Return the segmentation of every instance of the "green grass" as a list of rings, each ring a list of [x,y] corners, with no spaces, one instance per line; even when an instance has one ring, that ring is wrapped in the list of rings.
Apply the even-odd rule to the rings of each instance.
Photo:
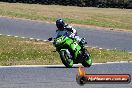
[[[126,51],[122,50],[109,50],[109,51],[105,49],[100,49],[102,50],[98,49],[92,49],[90,48],[88,49],[91,54],[92,58],[93,58],[93,62],[96,63],[101,63],[110,62],[114,62],[118,61],[116,62],[121,61],[132,61],[132,54],[131,54]]]
[[[34,40],[23,39],[11,37],[4,36],[0,36],[0,65],[13,65],[30,64],[59,64],[60,62],[58,58],[59,58],[57,53],[51,52],[54,50],[52,45],[51,44],[51,43],[42,42],[38,42]]]
[[[45,5],[33,4],[29,4],[11,3],[6,3],[0,2],[0,15],[3,16],[15,17],[19,18],[23,18],[35,20],[49,21],[53,22],[58,18],[63,18],[69,23],[80,24],[91,25],[105,27],[127,29],[132,29],[132,10],[130,9],[124,9],[106,8],[100,8],[82,7],[67,6],[51,5]]]
[[[33,65],[56,64],[62,64],[61,60],[60,59],[59,54],[57,52],[53,52],[55,49],[52,44],[53,43],[48,42],[44,42],[40,41],[26,39],[16,38],[14,37],[0,36],[0,65]],[[107,50],[103,50],[88,48],[89,51],[93,59],[93,62],[100,62],[117,61],[132,61],[132,54],[129,53],[125,51],[112,50],[108,51]]]

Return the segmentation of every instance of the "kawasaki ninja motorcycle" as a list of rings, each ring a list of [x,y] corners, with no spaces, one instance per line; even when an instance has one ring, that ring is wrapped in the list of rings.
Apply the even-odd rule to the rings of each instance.
[[[70,68],[74,65],[73,64],[83,63],[81,64],[85,67],[90,67],[92,64],[92,60],[89,53],[88,53],[87,49],[84,48],[84,45],[81,46],[81,45],[76,42],[76,40],[70,38],[64,35],[60,35],[62,36],[58,36],[57,38],[54,38],[53,44],[56,48],[56,52],[57,50],[60,55],[60,59],[61,57],[62,62],[66,67]],[[86,40],[84,39],[83,39],[84,41]]]

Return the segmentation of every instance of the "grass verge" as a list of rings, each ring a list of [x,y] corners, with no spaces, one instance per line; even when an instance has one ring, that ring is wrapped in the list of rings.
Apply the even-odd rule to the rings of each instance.
[[[55,50],[52,44],[53,43],[47,42],[38,41],[34,40],[24,39],[12,37],[5,36],[1,35],[3,36],[0,36],[0,65],[34,65],[55,64],[62,64],[61,59],[60,61],[59,54],[56,52],[52,52]],[[125,51],[121,51],[113,50],[108,51],[104,49],[101,50],[97,49],[88,48],[89,51],[93,59],[93,62],[100,62],[117,61],[132,61],[132,54],[129,53]]]
[[[6,16],[22,18],[30,19],[35,20],[50,21],[54,21],[58,18],[63,18],[67,21],[65,22],[79,24],[92,25],[104,27],[116,28],[127,29],[132,29],[132,10],[130,9],[124,9],[106,8],[99,8],[81,7],[67,6],[51,5],[47,5],[29,4],[11,3],[6,3],[0,2],[0,15],[2,16]]]

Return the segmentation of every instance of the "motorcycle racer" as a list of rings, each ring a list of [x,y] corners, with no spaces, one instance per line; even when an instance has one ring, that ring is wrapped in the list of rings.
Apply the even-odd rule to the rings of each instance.
[[[80,38],[77,34],[77,31],[71,26],[70,26],[63,21],[63,19],[59,19],[57,20],[56,21],[56,25],[57,29],[54,37],[52,37],[47,40],[52,41],[50,40],[54,39],[53,44],[56,48],[56,50],[59,54],[62,62],[65,66],[69,68],[70,66],[70,69],[73,65],[74,64],[83,63],[81,64],[85,67],[90,67],[92,64],[92,60],[90,55],[88,51],[84,46],[84,44],[86,44],[85,40],[84,38]]]
[[[83,41],[85,40],[85,38],[81,38],[77,35],[77,31],[71,26],[67,24],[66,25],[63,19],[57,19],[56,21],[56,25],[57,29],[54,37],[53,38],[57,38],[58,36],[67,34],[68,37],[74,39],[75,39],[78,44],[82,45],[87,42]],[[52,40],[52,37],[47,40],[51,41]]]

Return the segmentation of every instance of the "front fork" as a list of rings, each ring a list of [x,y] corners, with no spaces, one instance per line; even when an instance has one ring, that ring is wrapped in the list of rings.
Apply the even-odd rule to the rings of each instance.
[[[73,58],[72,57],[68,49],[66,49],[66,52],[69,58]]]
[[[68,49],[61,49],[60,52],[63,50],[64,51],[66,51],[68,58],[72,59],[70,58],[72,58],[71,54]]]

